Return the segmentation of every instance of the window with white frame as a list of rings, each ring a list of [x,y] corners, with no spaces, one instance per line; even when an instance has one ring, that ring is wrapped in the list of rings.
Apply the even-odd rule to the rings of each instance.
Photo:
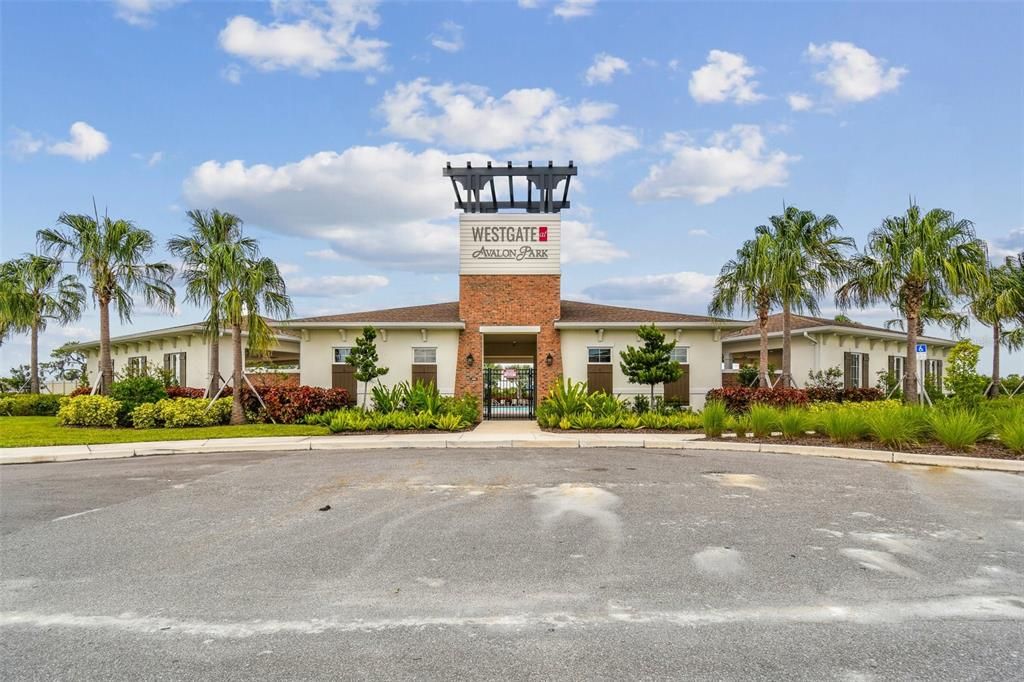
[[[850,353],[850,373],[849,382],[851,387],[856,388],[862,388],[862,353]]]
[[[901,356],[893,356],[893,372],[896,379],[902,379],[904,373],[905,361],[905,357]]]
[[[333,347],[333,364],[347,364],[347,358],[352,350],[352,347]]]
[[[609,364],[612,362],[611,355],[612,348],[608,347],[588,347],[588,364]]]
[[[168,353],[164,354],[164,368],[179,386],[184,386],[186,358],[186,352],[179,352],[175,353]]]
[[[437,360],[437,351],[436,347],[424,347],[420,348],[413,348],[413,364],[436,364]]]
[[[670,354],[670,359],[681,364],[688,364],[688,347],[684,346],[680,346],[676,345],[672,350]]]
[[[146,372],[147,360],[146,356],[133,356],[135,357],[130,357],[128,361],[130,370],[138,372]]]

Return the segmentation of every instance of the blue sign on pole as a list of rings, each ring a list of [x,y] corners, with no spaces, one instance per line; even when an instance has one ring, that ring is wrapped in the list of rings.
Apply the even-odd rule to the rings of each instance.
[[[927,348],[928,350],[927,344],[921,343],[920,343],[916,345],[916,352],[919,354],[923,354],[927,353]]]

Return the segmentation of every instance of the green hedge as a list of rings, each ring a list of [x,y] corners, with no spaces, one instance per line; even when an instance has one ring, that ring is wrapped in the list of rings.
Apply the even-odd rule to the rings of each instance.
[[[0,416],[55,416],[60,408],[60,401],[63,396],[44,394],[20,394],[0,397]]]
[[[65,400],[56,415],[59,423],[65,426],[104,427],[116,427],[118,422],[118,414],[121,408],[121,403],[111,398],[99,395],[91,396],[86,395]]]

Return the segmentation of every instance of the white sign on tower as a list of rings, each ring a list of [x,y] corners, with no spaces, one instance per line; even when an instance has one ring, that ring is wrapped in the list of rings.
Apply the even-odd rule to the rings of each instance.
[[[561,228],[560,215],[556,213],[511,214],[481,213],[462,213],[459,220],[460,240],[460,274],[560,274],[560,258]]]

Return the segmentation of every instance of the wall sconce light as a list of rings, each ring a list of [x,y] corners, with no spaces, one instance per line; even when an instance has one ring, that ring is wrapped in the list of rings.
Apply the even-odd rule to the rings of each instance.
[[[471,367],[474,365],[475,359],[472,353],[469,353],[466,357],[466,359],[465,359],[467,367]]]
[[[546,356],[545,360],[545,364],[549,367],[553,365],[554,359],[553,355],[549,352]]]

